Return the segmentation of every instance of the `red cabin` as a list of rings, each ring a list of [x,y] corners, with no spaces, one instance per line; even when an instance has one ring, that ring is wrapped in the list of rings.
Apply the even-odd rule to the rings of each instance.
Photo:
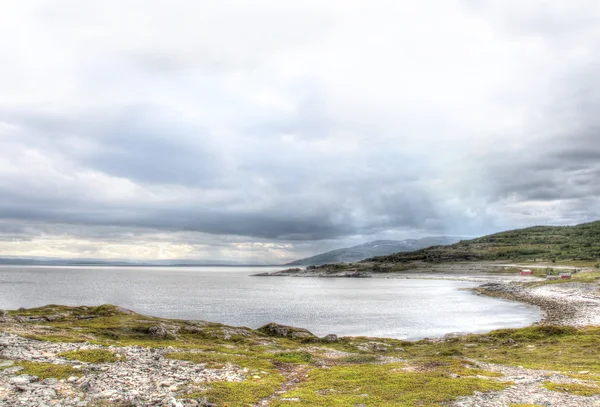
[[[571,279],[571,273],[561,273],[560,276],[561,279]]]
[[[533,275],[533,271],[528,269],[524,269],[520,271],[520,275],[523,276],[529,276]]]

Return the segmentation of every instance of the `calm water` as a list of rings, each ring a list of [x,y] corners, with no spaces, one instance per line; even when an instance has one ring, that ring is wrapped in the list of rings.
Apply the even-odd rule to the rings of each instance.
[[[83,305],[115,304],[149,315],[187,319],[200,319],[256,328],[268,322],[276,322],[306,328],[320,336],[325,334],[378,336],[410,339],[439,336],[452,332],[483,332],[498,328],[525,326],[540,318],[540,312],[537,308],[513,302],[478,296],[460,289],[477,285],[469,282],[425,280],[296,278],[288,277],[251,277],[250,274],[266,270],[265,268],[180,268],[30,267],[0,267],[0,308],[12,309],[50,304]]]

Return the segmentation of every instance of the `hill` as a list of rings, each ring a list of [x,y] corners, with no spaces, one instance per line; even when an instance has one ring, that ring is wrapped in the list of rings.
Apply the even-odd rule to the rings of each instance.
[[[436,246],[408,253],[400,253],[370,258],[364,262],[397,263],[402,263],[414,261],[439,262],[498,260],[521,261],[525,260],[544,261],[569,260],[594,261],[600,259],[600,221],[572,226],[538,226],[498,233],[470,240],[464,240],[454,244],[445,246]]]
[[[312,265],[333,264],[345,262],[356,262],[370,257],[383,256],[399,252],[408,252],[417,250],[432,246],[441,245],[446,245],[456,242],[461,239],[457,237],[451,237],[444,236],[440,237],[427,237],[419,239],[409,239],[400,241],[394,240],[378,240],[347,248],[338,249],[310,257],[302,259],[286,264],[286,266],[305,266]]]
[[[229,261],[211,260],[184,260],[186,259],[133,261],[123,260],[89,259],[67,259],[36,257],[0,257],[0,265],[29,266],[78,266],[82,267],[93,266],[120,267],[190,267],[209,266],[213,267],[230,266],[263,266],[258,264]]]

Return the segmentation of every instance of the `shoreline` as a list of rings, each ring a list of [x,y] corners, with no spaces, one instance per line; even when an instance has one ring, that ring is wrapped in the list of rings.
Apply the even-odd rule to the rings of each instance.
[[[143,315],[116,306],[82,307],[47,306],[42,308],[0,312],[0,404],[30,407],[41,405],[71,407],[95,407],[107,405],[190,407],[240,406],[238,397],[251,397],[246,405],[255,407],[280,406],[302,402],[313,395],[306,389],[315,380],[327,380],[329,370],[345,371],[353,381],[361,371],[362,387],[371,385],[368,371],[374,369],[385,377],[417,380],[429,372],[450,388],[470,383],[475,386],[458,397],[450,391],[445,406],[460,407],[505,406],[535,400],[548,407],[577,407],[600,402],[600,386],[597,395],[586,397],[576,394],[554,392],[546,386],[550,382],[594,389],[600,376],[593,363],[581,365],[576,355],[589,351],[589,339],[578,337],[586,332],[555,325],[598,325],[591,335],[600,329],[600,294],[597,283],[579,283],[547,284],[515,281],[508,276],[479,276],[483,285],[468,289],[478,294],[536,305],[544,312],[543,320],[523,328],[501,329],[479,334],[450,333],[440,337],[418,340],[403,340],[374,337],[338,337],[334,334],[319,338],[304,329],[274,324],[255,329],[228,326],[212,322],[166,319]],[[411,279],[438,279],[472,281],[473,276],[429,276],[423,274],[396,277]],[[254,396],[241,395],[246,386],[260,391]],[[553,354],[568,352],[565,358],[552,362]],[[565,342],[574,349],[558,344],[563,335],[569,335]],[[418,393],[428,404],[437,399]],[[306,374],[311,370],[323,378],[316,379]],[[528,366],[521,357],[533,357]],[[395,398],[395,382],[389,385]],[[444,390],[432,387],[432,395]]]
[[[503,270],[525,267],[537,269],[552,268],[559,270],[581,270],[580,266],[550,265],[545,264],[529,265],[508,264],[495,262],[482,262],[468,263],[438,264],[418,264],[411,268],[390,272],[376,272],[366,267],[357,270],[353,265],[349,270],[338,270],[334,268],[321,267],[304,269],[296,268],[256,274],[252,276],[269,277],[319,278],[365,278],[468,281],[481,284],[471,289],[475,294],[518,302],[539,307],[543,314],[542,320],[531,325],[562,325],[578,327],[600,325],[600,282],[585,282],[571,281],[549,284],[543,279],[535,277],[522,277],[518,274],[503,272]]]

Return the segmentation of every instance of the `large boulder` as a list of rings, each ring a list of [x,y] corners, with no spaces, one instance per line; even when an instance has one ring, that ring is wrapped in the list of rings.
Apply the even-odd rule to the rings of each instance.
[[[148,333],[151,337],[159,339],[176,339],[175,330],[168,326],[162,323],[158,323],[157,325],[154,325],[148,328]]]
[[[298,328],[274,323],[270,323],[259,328],[258,331],[269,336],[276,337],[283,337],[295,339],[314,339],[317,337],[307,330],[302,328]]]

